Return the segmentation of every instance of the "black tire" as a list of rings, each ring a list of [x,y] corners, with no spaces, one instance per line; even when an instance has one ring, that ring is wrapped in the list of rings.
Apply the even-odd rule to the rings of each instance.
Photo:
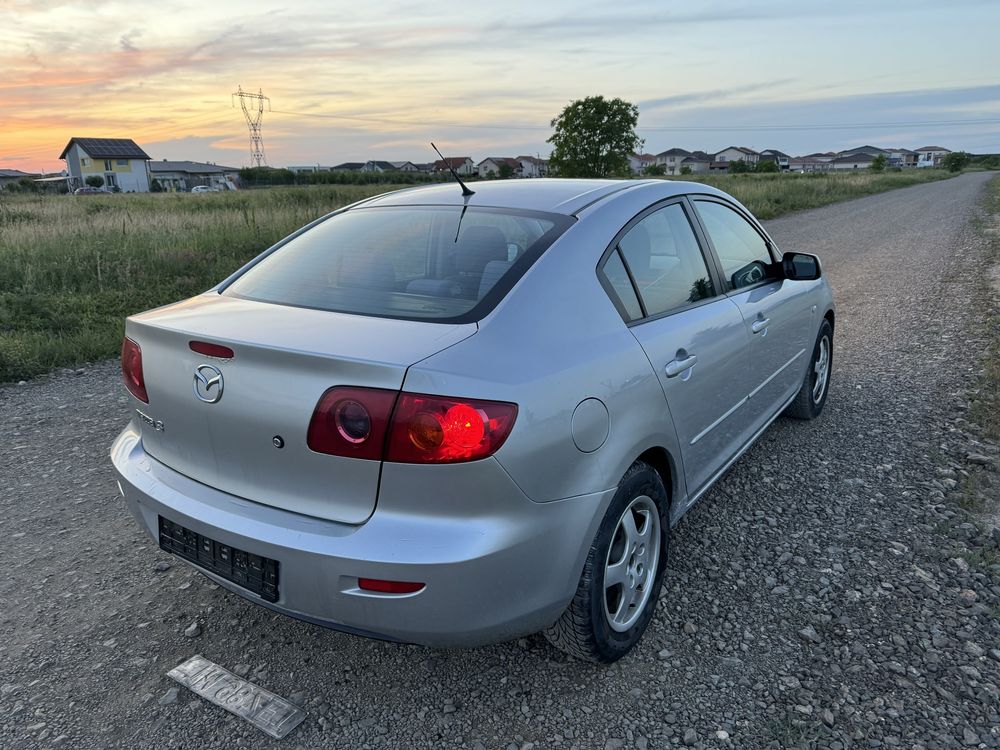
[[[587,557],[577,590],[567,609],[556,623],[544,631],[544,635],[553,646],[578,659],[601,663],[612,663],[628,653],[640,639],[654,614],[659,597],[669,548],[668,495],[659,474],[649,465],[636,461],[625,474],[598,530]],[[650,499],[657,512],[659,547],[655,568],[649,588],[641,607],[634,610],[635,622],[621,633],[612,627],[606,608],[605,574],[613,544],[621,544],[619,525],[627,509],[634,507],[634,503],[645,503],[644,497]],[[621,584],[621,596],[626,596],[625,584]],[[646,518],[651,519],[653,509],[649,509]],[[651,536],[656,529],[650,529]]]
[[[793,401],[785,411],[786,416],[799,419],[810,420],[819,416],[823,410],[829,390],[833,366],[833,328],[828,319],[824,319],[819,330],[810,361],[802,386]],[[816,367],[822,353],[825,340],[827,353],[826,377],[820,395],[816,397],[815,392],[819,378]]]

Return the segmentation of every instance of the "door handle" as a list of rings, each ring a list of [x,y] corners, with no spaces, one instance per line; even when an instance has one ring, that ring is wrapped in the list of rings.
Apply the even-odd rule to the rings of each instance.
[[[766,329],[770,322],[769,318],[760,318],[762,319],[755,320],[751,326],[752,333],[756,334],[761,332]]]
[[[676,359],[668,363],[665,368],[666,377],[671,378],[675,377],[691,369],[697,362],[697,358],[694,354],[682,359]]]

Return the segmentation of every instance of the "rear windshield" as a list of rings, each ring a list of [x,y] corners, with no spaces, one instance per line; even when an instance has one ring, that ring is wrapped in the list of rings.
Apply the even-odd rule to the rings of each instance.
[[[411,206],[354,209],[334,216],[299,235],[258,262],[225,288],[224,294],[258,301],[373,316],[452,322],[474,322],[490,311],[549,245],[573,222],[569,216],[482,208]]]

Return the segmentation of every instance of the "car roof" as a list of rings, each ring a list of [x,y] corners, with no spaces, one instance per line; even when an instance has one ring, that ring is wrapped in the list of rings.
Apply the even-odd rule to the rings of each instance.
[[[614,194],[629,190],[655,187],[659,198],[688,193],[718,193],[714,189],[698,183],[667,180],[619,180],[536,178],[531,179],[480,181],[470,183],[470,187],[475,193],[466,200],[459,185],[452,182],[406,189],[384,194],[362,202],[358,207],[402,206],[411,205],[462,205],[530,210],[571,215]]]

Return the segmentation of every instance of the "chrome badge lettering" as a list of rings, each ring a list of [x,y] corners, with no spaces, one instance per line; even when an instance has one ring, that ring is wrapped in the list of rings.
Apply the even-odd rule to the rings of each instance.
[[[155,430],[161,432],[165,430],[164,423],[160,420],[156,420],[139,409],[137,408],[135,411],[140,420]]]

